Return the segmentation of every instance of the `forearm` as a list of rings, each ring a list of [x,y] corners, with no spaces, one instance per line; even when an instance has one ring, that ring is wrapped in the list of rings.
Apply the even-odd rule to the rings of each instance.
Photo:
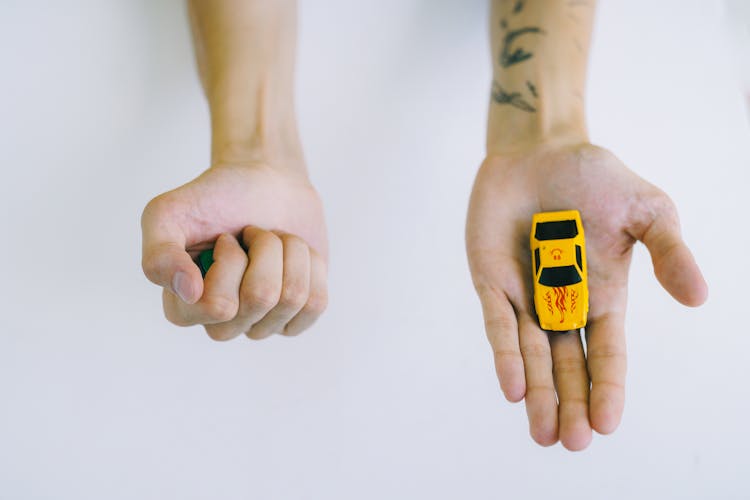
[[[296,0],[190,0],[189,7],[197,61],[202,82],[210,106],[212,138],[212,164],[233,163],[261,163],[305,171],[295,117],[293,94],[294,58],[296,39]]]
[[[488,155],[505,153],[525,149],[544,142],[587,142],[584,103],[584,91],[588,51],[596,0],[493,0],[491,12],[491,37],[493,60],[493,80],[488,124],[487,145]]]

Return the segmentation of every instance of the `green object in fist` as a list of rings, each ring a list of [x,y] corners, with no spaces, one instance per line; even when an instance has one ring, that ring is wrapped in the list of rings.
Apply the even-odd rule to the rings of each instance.
[[[198,257],[197,263],[201,271],[202,276],[205,278],[206,274],[213,263],[213,249],[209,249],[201,252]]]

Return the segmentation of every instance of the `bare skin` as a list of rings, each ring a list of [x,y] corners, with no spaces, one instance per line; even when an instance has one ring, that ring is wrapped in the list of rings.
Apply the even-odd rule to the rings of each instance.
[[[706,300],[707,288],[693,257],[681,238],[676,208],[665,194],[627,169],[614,155],[589,143],[583,106],[586,61],[594,8],[593,1],[548,0],[544,2],[494,0],[491,17],[494,70],[487,138],[487,156],[476,177],[467,219],[466,244],[473,279],[481,301],[501,387],[510,402],[525,399],[531,437],[545,447],[560,440],[570,450],[581,450],[590,444],[593,430],[603,434],[615,431],[622,415],[626,367],[624,326],[628,268],[634,243],[640,239],[649,248],[658,280],[678,301],[694,307]],[[297,334],[310,326],[326,307],[327,238],[321,202],[308,177],[297,132],[292,93],[296,6],[293,0],[195,0],[190,3],[198,66],[211,111],[212,159],[210,168],[197,178],[152,200],[143,212],[143,269],[150,280],[164,288],[164,314],[178,325],[202,324],[213,339],[227,340],[243,333],[258,340],[274,333]],[[528,232],[533,212],[578,208],[586,228],[591,311],[586,329],[586,355],[579,332],[549,334],[539,329],[532,306]],[[214,246],[214,263],[204,281],[193,259],[200,250]]]
[[[326,279],[327,243],[322,205],[316,192],[304,176],[295,176],[264,165],[233,165],[214,166],[189,183],[154,199],[144,210],[143,221],[144,240],[149,244],[144,249],[144,269],[152,281],[165,284],[163,299],[165,314],[170,321],[181,326],[203,324],[212,339],[227,340],[243,333],[254,339],[264,338],[273,333],[296,334],[306,329],[325,308],[327,303]],[[214,245],[214,261],[204,281],[192,258],[201,250]],[[183,286],[173,286],[178,271],[186,274]]]
[[[203,324],[211,339],[228,340],[244,333],[250,338],[261,339],[275,333],[295,335],[307,329],[325,309],[327,302],[327,238],[322,203],[309,180],[297,131],[293,102],[293,73],[296,24],[296,3],[292,0],[220,0],[205,2],[196,0],[189,4],[198,65],[211,112],[212,138],[212,164],[202,175],[184,185],[154,198],[143,211],[143,268],[148,279],[163,287],[164,316],[177,325]],[[201,250],[214,247],[214,262],[204,279],[193,260]]]
[[[559,438],[568,449],[577,450],[585,448],[591,440],[591,430],[606,434],[616,430],[623,410],[626,361],[624,324],[627,295],[627,279],[633,244],[637,241],[644,242],[651,253],[657,278],[674,297],[685,305],[696,306],[706,300],[707,288],[693,258],[680,237],[676,208],[666,194],[633,173],[609,152],[586,143],[538,149],[505,157],[495,156],[487,159],[478,173],[471,199],[467,225],[467,249],[474,282],[483,304],[487,334],[493,349],[498,377],[507,400],[516,402],[525,398],[532,437],[542,445],[553,445]],[[536,212],[560,210],[577,207],[585,223],[589,275],[590,309],[586,335],[588,357],[584,356],[580,334],[545,333],[539,328],[533,308],[529,232],[531,216]]]
[[[482,304],[487,336],[493,350],[497,375],[506,398],[514,403],[525,399],[531,437],[545,447],[560,441],[569,450],[582,450],[590,444],[593,430],[605,435],[617,429],[623,411],[626,364],[624,320],[626,307],[628,270],[634,243],[641,240],[650,250],[657,279],[679,302],[692,307],[705,302],[708,288],[686,244],[681,240],[677,210],[667,195],[629,170],[613,154],[589,143],[583,118],[582,100],[589,32],[593,18],[593,3],[554,1],[540,3],[496,0],[493,4],[492,21],[496,83],[493,88],[488,131],[488,156],[477,173],[468,213],[466,232],[467,253],[474,283]],[[589,273],[590,313],[585,333],[587,356],[579,332],[559,333],[541,331],[533,308],[529,233],[534,212],[579,209],[585,227]],[[508,37],[514,30],[525,33],[525,39]],[[508,54],[516,53],[520,62],[508,64]],[[514,45],[508,48],[505,40],[511,38]]]

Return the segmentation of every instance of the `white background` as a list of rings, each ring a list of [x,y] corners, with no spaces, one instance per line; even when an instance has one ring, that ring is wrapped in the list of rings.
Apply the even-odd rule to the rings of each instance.
[[[0,499],[138,499],[623,498],[749,498],[750,292],[748,206],[750,131],[725,36],[726,14],[718,1],[603,1],[599,7],[589,74],[588,113],[592,140],[613,150],[635,170],[671,193],[681,211],[683,228],[710,285],[709,303],[693,311],[677,305],[656,283],[644,247],[637,248],[632,268],[628,325],[629,368],[626,409],[620,429],[612,436],[597,436],[588,450],[574,455],[561,447],[539,448],[529,437],[523,404],[507,404],[499,391],[464,255],[463,225],[472,176],[482,157],[490,75],[487,9],[485,1],[435,0],[302,1],[297,86],[301,130],[312,175],[325,200],[331,236],[330,308],[313,330],[299,338],[214,343],[198,328],[178,329],[162,318],[159,290],[141,275],[139,213],[150,197],[190,179],[208,165],[208,113],[195,73],[184,5],[179,2],[132,1],[18,2],[0,4],[0,211],[2,279],[0,299]]]

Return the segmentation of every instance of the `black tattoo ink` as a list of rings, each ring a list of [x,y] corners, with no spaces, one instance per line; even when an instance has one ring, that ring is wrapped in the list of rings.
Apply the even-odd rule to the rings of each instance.
[[[533,96],[534,98],[538,98],[538,96],[536,88],[534,85],[534,84],[527,80],[526,83],[527,87]]]
[[[532,57],[533,53],[527,51],[522,48],[511,49],[512,43],[519,37],[528,34],[545,34],[544,31],[537,27],[526,27],[510,31],[504,36],[499,61],[500,65],[505,68],[524,61]],[[502,28],[505,20],[501,20],[501,28]]]
[[[529,34],[544,35],[544,31],[538,27],[530,26],[509,30],[506,18],[500,18],[500,27],[504,34],[499,59],[500,66],[504,68],[523,62],[533,57],[533,53],[521,47],[513,47],[513,43],[520,37]],[[494,102],[501,104],[508,104],[523,111],[531,113],[536,112],[536,108],[525,99],[521,92],[515,91],[509,91],[503,88],[498,82],[493,80],[491,96]],[[516,0],[513,7],[512,15],[518,14],[524,9],[525,0]],[[538,98],[537,90],[533,83],[527,80],[526,87],[534,98]]]
[[[497,81],[493,81],[492,90],[492,97],[495,102],[499,104],[508,104],[518,109],[528,112],[536,112],[536,109],[523,98],[520,92],[509,92],[502,88],[502,87]]]

